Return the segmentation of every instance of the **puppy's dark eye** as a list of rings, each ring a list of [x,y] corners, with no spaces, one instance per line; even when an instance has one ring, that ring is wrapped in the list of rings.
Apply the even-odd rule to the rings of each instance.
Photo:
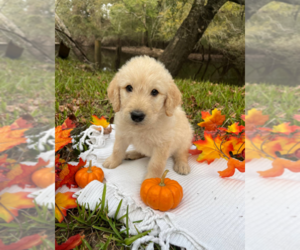
[[[127,92],[132,92],[133,91],[133,87],[131,85],[127,85],[126,88]]]
[[[159,92],[155,89],[154,88],[151,92],[152,97],[153,96],[157,96]]]

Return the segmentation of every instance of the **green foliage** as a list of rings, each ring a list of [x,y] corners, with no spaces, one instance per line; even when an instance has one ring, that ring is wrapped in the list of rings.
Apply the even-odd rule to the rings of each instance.
[[[84,37],[90,40],[95,37],[107,37],[128,38],[139,42],[148,40],[148,44],[150,48],[154,40],[163,41],[167,41],[171,40],[183,21],[187,16],[190,10],[194,0],[182,0],[178,1],[172,0],[117,0],[113,1],[97,0],[71,0],[61,0],[57,6],[57,13],[63,20],[71,31],[77,38]],[[244,54],[244,7],[230,2],[227,2],[221,9],[207,30],[201,41],[207,48],[208,42],[212,47],[220,49],[226,54],[228,50],[233,50],[232,54],[240,56]],[[240,60],[244,59],[243,55]],[[241,65],[238,61],[237,65]]]

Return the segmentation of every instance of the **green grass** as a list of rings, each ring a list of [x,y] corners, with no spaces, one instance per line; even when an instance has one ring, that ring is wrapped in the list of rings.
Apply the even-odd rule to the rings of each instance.
[[[90,124],[91,115],[95,114],[99,117],[105,115],[110,121],[114,115],[112,107],[108,100],[106,92],[107,87],[115,73],[107,72],[96,72],[79,62],[68,60],[56,59],[56,125],[61,125],[69,114],[74,113],[78,120],[83,123]],[[222,114],[226,115],[226,126],[236,122],[244,123],[240,117],[244,112],[244,88],[242,87],[220,84],[215,84],[208,82],[199,82],[187,79],[175,79],[175,82],[182,93],[183,107],[187,114],[187,116],[194,128],[197,134],[202,134],[202,129],[196,125],[201,121],[201,111],[210,111],[215,108],[222,110]]]
[[[54,113],[54,65],[48,64],[43,64],[40,62],[31,61],[22,59],[23,60],[13,60],[6,58],[0,58],[0,126],[11,124],[13,122],[22,115],[30,115],[34,118],[36,122],[44,124],[54,125],[54,121],[53,117]]]
[[[106,199],[106,184],[104,187],[102,197],[97,204],[94,210],[85,209],[85,206],[78,206],[74,209],[68,210],[68,214],[62,223],[56,223],[55,236],[58,244],[65,242],[70,237],[77,234],[85,235],[83,242],[77,249],[95,249],[104,250],[108,249],[113,250],[130,249],[130,246],[135,240],[148,234],[151,230],[143,232],[139,232],[137,229],[137,235],[130,235],[128,224],[129,219],[128,214],[128,206],[126,214],[120,214],[120,209],[122,206],[122,199],[120,202],[113,218],[109,218],[107,215],[109,211]],[[170,250],[179,250],[180,248],[174,246],[170,246]],[[160,249],[159,244],[154,244],[156,249]],[[146,243],[141,246],[145,249]],[[136,225],[142,221],[137,221]],[[124,225],[125,229],[121,230]]]
[[[296,114],[300,114],[300,86],[296,87],[282,86],[266,84],[246,84],[246,109],[249,110],[255,108],[264,112],[262,113],[270,116],[269,120],[266,125],[266,126],[270,127],[285,122],[291,122],[291,125],[300,125],[293,117]]]

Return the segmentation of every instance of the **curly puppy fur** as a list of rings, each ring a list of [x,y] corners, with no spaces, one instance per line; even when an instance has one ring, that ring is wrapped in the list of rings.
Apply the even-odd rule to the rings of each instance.
[[[147,56],[140,56],[131,59],[120,69],[111,82],[108,88],[108,97],[116,113],[114,118],[116,133],[116,138],[112,155],[103,163],[103,167],[108,168],[115,168],[121,164],[123,159],[138,159],[146,156],[151,157],[149,162],[145,179],[160,177],[164,171],[167,159],[172,156],[174,159],[174,169],[177,173],[185,175],[190,172],[190,168],[188,164],[188,151],[191,145],[193,131],[184,112],[181,107],[181,94],[170,74],[166,69],[163,64]],[[140,122],[133,121],[131,113],[136,110],[145,114],[144,119]],[[130,144],[134,145],[137,151],[133,151],[125,152]],[[151,95],[152,90],[156,89],[159,93],[155,96]],[[125,88],[129,85],[132,86],[132,92]]]

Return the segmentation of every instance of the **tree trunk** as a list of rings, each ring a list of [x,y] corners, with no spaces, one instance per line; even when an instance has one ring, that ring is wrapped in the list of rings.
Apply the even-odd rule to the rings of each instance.
[[[162,54],[159,58],[160,61],[165,64],[166,67],[170,72],[172,76],[176,76],[185,60],[186,60],[196,44],[203,35],[208,26],[220,8],[228,0],[208,0],[206,5],[204,7],[203,1],[199,0],[195,0],[191,9],[187,17],[183,22],[180,27],[177,31],[176,34]]]
[[[55,12],[55,20],[57,29],[56,30],[58,31],[57,34],[60,38],[74,53],[79,60],[85,62],[89,62],[89,61],[84,53],[78,46],[72,38],[71,34],[63,22]]]
[[[22,46],[26,47],[30,53],[38,59],[47,62],[53,62],[53,61],[50,56],[49,56],[41,50],[35,47],[26,37],[22,30],[19,29],[13,22],[0,12],[0,20],[3,24],[6,29],[16,35],[22,38],[22,40],[18,40]],[[13,41],[17,40],[12,36],[9,35],[11,34],[5,34]]]

